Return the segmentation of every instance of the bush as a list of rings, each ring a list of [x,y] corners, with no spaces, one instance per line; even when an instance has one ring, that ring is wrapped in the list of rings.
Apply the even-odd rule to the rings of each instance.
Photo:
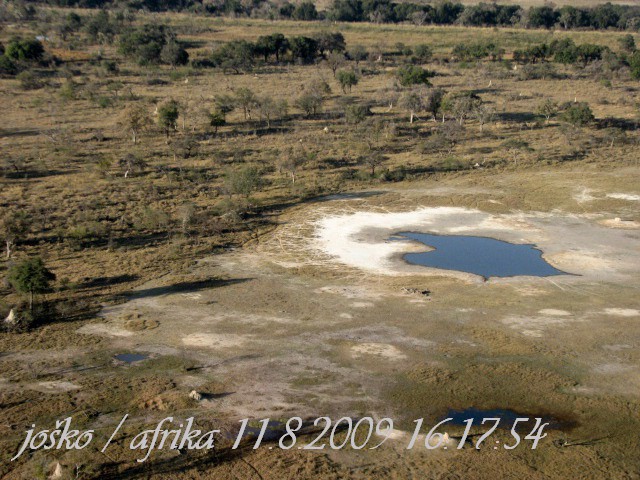
[[[591,109],[586,102],[580,102],[569,106],[564,110],[561,116],[561,119],[575,126],[583,126],[592,122],[595,118]]]
[[[352,87],[358,84],[358,78],[356,74],[353,70],[339,70],[336,74],[336,78],[340,85],[344,93],[351,92]]]
[[[628,60],[631,72],[631,76],[635,79],[640,79],[640,51],[636,51],[630,56]]]
[[[407,86],[423,84],[430,85],[429,78],[435,77],[435,72],[427,70],[415,65],[408,65],[398,68],[396,75],[399,82],[402,86]]]
[[[414,56],[415,60],[425,64],[431,60],[433,55],[433,51],[429,45],[423,44],[419,44],[414,49]]]
[[[157,64],[163,61],[162,55],[163,49],[167,44],[173,42],[175,45],[175,39],[172,32],[165,25],[158,25],[146,24],[135,30],[122,34],[119,46],[119,52],[124,55],[135,60],[138,64],[142,65]],[[178,50],[181,47],[174,47]]]
[[[249,166],[238,170],[228,170],[225,174],[225,188],[229,194],[238,194],[247,198],[256,190],[262,186],[262,178],[260,173],[257,168]]]
[[[372,115],[369,105],[356,104],[352,104],[345,107],[345,121],[349,124],[356,124],[360,123],[366,119],[366,117]]]
[[[13,60],[28,62],[37,62],[43,59],[44,53],[44,47],[40,41],[33,39],[27,39],[13,38],[6,47],[5,56]]]
[[[252,70],[254,63],[255,46],[247,41],[241,40],[225,43],[214,51],[211,57],[211,61],[215,67],[222,68],[225,72],[232,69],[236,74],[243,71],[248,72]]]
[[[18,68],[14,62],[10,58],[6,56],[0,56],[0,75],[16,75],[18,72]]]
[[[16,77],[20,82],[20,87],[24,90],[34,90],[42,88],[44,85],[44,83],[40,77],[34,72],[30,70],[25,70],[17,75]]]

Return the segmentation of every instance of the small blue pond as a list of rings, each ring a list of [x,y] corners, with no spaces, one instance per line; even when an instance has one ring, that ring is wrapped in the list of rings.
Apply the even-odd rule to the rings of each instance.
[[[412,239],[435,249],[427,252],[407,253],[403,257],[408,263],[441,269],[460,271],[479,275],[485,278],[493,277],[532,276],[542,277],[567,274],[548,264],[542,257],[542,252],[531,244],[515,244],[486,237],[459,235],[440,235],[410,232],[401,232],[391,238],[393,240]]]
[[[144,360],[148,358],[148,355],[139,354],[133,353],[124,353],[122,354],[118,354],[114,356],[115,359],[129,364],[137,362]]]
[[[557,430],[574,427],[576,422],[566,419],[562,420],[548,415],[534,414],[530,413],[526,414],[507,409],[484,409],[468,408],[463,410],[449,410],[446,415],[440,419],[453,418],[448,424],[453,425],[465,425],[465,420],[472,418],[474,425],[481,425],[482,420],[486,418],[500,418],[500,423],[498,428],[503,428],[510,429],[517,418],[529,418],[529,422],[522,422],[520,428],[531,428],[535,422],[535,418],[542,418],[542,422],[550,424],[545,428]]]

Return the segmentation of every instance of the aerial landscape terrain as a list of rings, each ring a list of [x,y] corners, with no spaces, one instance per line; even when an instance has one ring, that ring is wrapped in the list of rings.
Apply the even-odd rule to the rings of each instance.
[[[283,0],[14,0],[0,3],[0,246],[0,478],[13,479],[605,479],[640,479],[640,5],[633,1],[435,1],[333,0],[290,2]],[[178,440],[187,428],[216,433],[205,449]],[[142,433],[162,429],[173,432],[144,444]],[[77,429],[75,446],[51,431]],[[79,448],[82,431],[92,440]]]

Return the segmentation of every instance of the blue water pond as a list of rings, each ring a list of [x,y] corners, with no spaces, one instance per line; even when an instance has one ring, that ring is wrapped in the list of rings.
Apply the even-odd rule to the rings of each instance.
[[[567,274],[546,262],[542,255],[542,251],[531,244],[515,244],[487,237],[459,235],[441,235],[411,232],[402,232],[392,236],[392,240],[412,239],[435,249],[427,252],[408,253],[403,256],[404,260],[411,264],[443,269],[472,273],[487,278],[491,277],[536,276],[542,277]]]

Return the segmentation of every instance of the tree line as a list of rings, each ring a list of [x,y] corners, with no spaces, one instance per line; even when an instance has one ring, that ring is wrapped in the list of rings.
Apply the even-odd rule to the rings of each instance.
[[[569,5],[556,7],[551,4],[526,8],[519,5],[501,5],[494,3],[480,3],[476,5],[466,5],[448,0],[427,4],[404,2],[395,2],[391,0],[335,0],[326,11],[317,11],[314,3],[307,0],[296,4],[287,1],[257,0],[246,2],[239,0],[222,0],[215,2],[206,2],[202,0],[30,0],[26,3],[43,3],[63,7],[108,8],[119,6],[131,9],[144,9],[152,11],[190,11],[195,13],[219,16],[242,16],[275,19],[291,19],[309,21],[326,19],[334,21],[388,23],[410,22],[420,25],[432,24],[439,25],[458,25],[484,27],[517,26],[529,28],[596,29],[615,29],[637,31],[640,27],[640,7],[633,5],[615,5],[605,3],[592,7],[577,7]]]

